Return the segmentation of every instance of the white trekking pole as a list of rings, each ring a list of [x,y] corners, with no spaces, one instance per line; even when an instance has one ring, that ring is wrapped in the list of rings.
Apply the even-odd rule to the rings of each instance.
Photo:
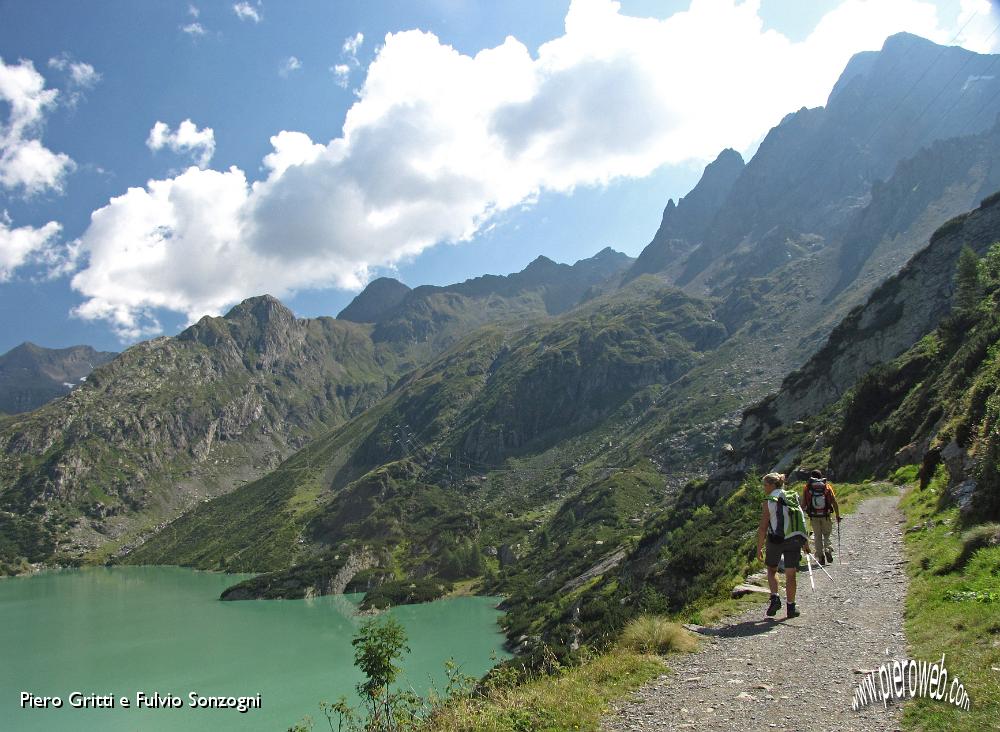
[[[806,554],[807,561],[807,565],[809,577],[812,590],[815,591],[815,586],[812,568],[812,554]]]
[[[817,565],[824,573],[829,578],[833,581],[833,577],[829,574],[822,564],[820,564],[813,554],[808,554],[807,556],[810,562],[810,575],[812,574],[811,569],[811,565],[812,561],[815,561]]]

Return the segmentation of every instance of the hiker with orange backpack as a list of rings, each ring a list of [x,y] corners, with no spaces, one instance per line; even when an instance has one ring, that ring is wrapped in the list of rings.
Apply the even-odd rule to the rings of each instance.
[[[841,520],[838,503],[831,483],[825,479],[820,470],[812,470],[803,490],[802,495],[802,504],[809,516],[816,544],[818,562],[822,565],[833,562],[832,535],[832,524],[831,514],[835,514],[838,527]]]

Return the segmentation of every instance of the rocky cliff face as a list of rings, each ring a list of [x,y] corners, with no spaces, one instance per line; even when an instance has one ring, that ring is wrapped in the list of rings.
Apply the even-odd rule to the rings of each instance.
[[[966,279],[962,297],[953,297],[951,306],[919,340],[895,358],[877,364],[860,375],[842,397],[804,420],[786,425],[773,425],[769,432],[757,428],[753,449],[744,453],[758,465],[777,456],[789,466],[820,467],[838,478],[853,479],[889,475],[899,468],[907,468],[906,480],[919,477],[922,488],[933,478],[949,490],[940,502],[955,501],[965,519],[994,520],[1000,517],[1000,375],[997,358],[1000,341],[1000,243],[993,243],[979,263],[976,282]],[[912,322],[882,323],[882,340],[890,340],[897,331],[908,341]],[[927,257],[917,257],[916,266],[927,266]],[[912,298],[921,298],[922,289],[909,291]],[[845,330],[844,336],[858,336],[857,330]],[[858,342],[863,349],[870,336]],[[994,237],[1000,232],[994,219]]]
[[[898,164],[935,141],[982,132],[992,127],[1000,108],[1000,80],[992,72],[995,56],[975,54],[957,47],[942,47],[907,33],[888,37],[880,53],[863,55],[850,63],[823,108],[803,109],[789,115],[767,135],[753,158],[737,178],[699,248],[693,252],[675,281],[697,288],[712,286],[712,277],[729,257],[744,256],[774,231],[783,231],[782,238],[796,240],[814,236],[820,244],[838,242],[857,211],[868,203],[873,183],[890,177]]]
[[[976,210],[952,220],[937,231],[926,248],[917,254],[901,271],[878,288],[865,304],[855,309],[833,330],[824,346],[804,366],[787,377],[776,394],[746,412],[738,434],[740,442],[745,448],[758,443],[772,430],[818,413],[844,395],[861,376],[877,364],[892,360],[933,329],[951,307],[955,268],[961,248],[966,244],[982,255],[1000,236],[1000,199],[992,196]]]
[[[840,242],[836,244],[838,281],[825,300],[831,301],[885,277],[887,272],[895,272],[926,243],[936,228],[950,218],[973,208],[984,198],[1000,189],[1000,123],[981,133],[935,142],[899,164],[888,179],[873,183],[870,202],[850,222]]]
[[[0,356],[0,412],[10,414],[28,412],[66,394],[81,383],[94,369],[115,357],[115,352],[99,352],[88,346],[76,346],[59,349],[47,349],[31,343],[25,343]]]
[[[626,273],[625,280],[629,281],[643,274],[650,274],[679,267],[683,258],[702,242],[707,231],[725,202],[745,166],[742,156],[732,149],[726,149],[707,167],[695,188],[676,204],[670,198],[664,211],[662,221],[653,239]]]

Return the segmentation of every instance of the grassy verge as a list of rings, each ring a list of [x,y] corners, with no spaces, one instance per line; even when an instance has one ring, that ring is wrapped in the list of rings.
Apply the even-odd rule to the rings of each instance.
[[[427,723],[426,729],[438,732],[454,732],[469,730],[484,732],[554,732],[558,730],[598,730],[601,716],[608,710],[610,700],[621,697],[666,671],[665,663],[660,657],[617,648],[582,665],[519,685],[501,683],[488,685],[483,694],[463,698],[438,711]]]
[[[943,701],[919,700],[907,705],[904,715],[905,728],[922,732],[1000,729],[1000,546],[989,546],[990,537],[1000,526],[993,524],[961,530],[957,508],[939,508],[941,482],[939,478],[923,490],[911,488],[902,503],[909,529],[904,537],[911,583],[906,605],[905,628],[913,659],[935,661],[946,653],[945,665],[951,675],[959,677],[971,699],[971,710],[963,711]]]

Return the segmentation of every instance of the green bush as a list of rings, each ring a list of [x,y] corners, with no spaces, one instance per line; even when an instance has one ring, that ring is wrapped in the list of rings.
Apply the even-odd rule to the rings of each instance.
[[[905,485],[915,483],[919,477],[920,466],[914,464],[901,467],[895,471],[891,477],[891,481],[898,485]]]

